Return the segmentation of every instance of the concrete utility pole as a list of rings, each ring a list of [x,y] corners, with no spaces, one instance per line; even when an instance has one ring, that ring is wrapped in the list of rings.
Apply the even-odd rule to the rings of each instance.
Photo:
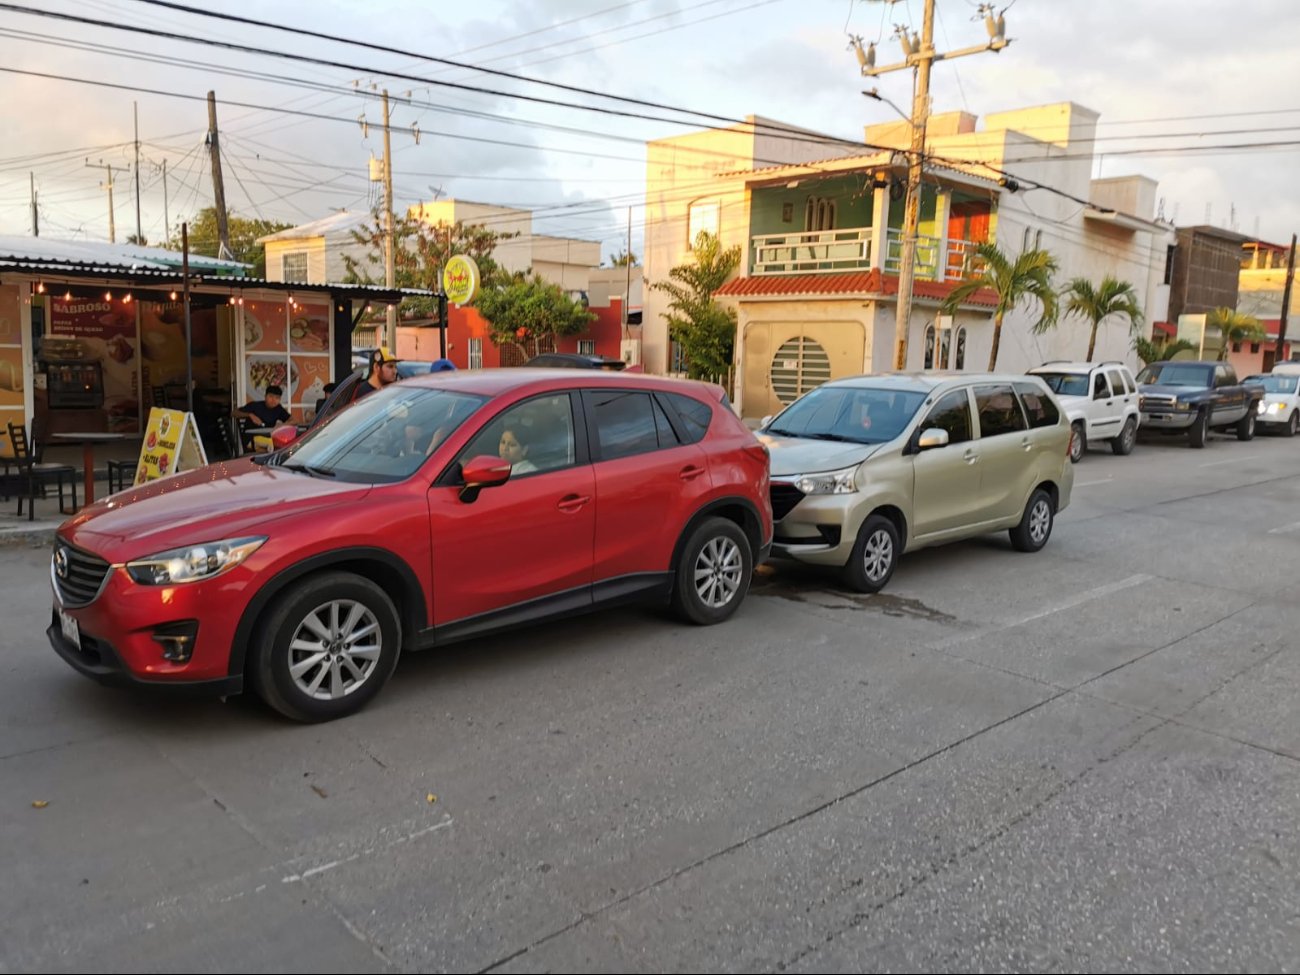
[[[1281,307],[1279,323],[1279,330],[1274,362],[1283,361],[1289,316],[1289,308],[1295,274],[1295,266],[1297,242],[1297,235],[1293,233],[1290,249]]]
[[[31,191],[31,209],[32,229],[34,237],[39,237],[39,218],[37,200],[37,195],[34,184],[34,172],[29,173]]]
[[[96,163],[92,163],[87,159],[85,165],[89,168],[104,168],[106,175],[106,181],[100,186],[108,191],[108,210],[110,242],[115,243],[115,219],[113,193],[114,184],[113,179],[114,171],[121,172],[128,172],[126,167],[115,167],[101,160]]]
[[[165,157],[162,163],[162,179],[164,194],[164,236],[163,247],[170,239],[169,208],[169,196],[167,174],[167,161]]]
[[[882,67],[875,66],[875,43],[863,49],[860,37],[853,37],[851,42],[857,54],[862,74],[871,77],[907,68],[914,69],[914,90],[904,227],[900,261],[895,334],[895,369],[906,369],[911,308],[912,304],[925,140],[930,101],[930,74],[934,62],[989,51],[999,52],[1010,43],[1005,36],[1005,17],[1001,14],[994,16],[992,4],[980,4],[990,39],[988,43],[944,53],[935,52],[933,41],[935,0],[925,0],[922,35],[911,35],[901,26],[896,29],[905,57],[905,61]],[[893,5],[899,0],[876,0]]]
[[[234,256],[230,244],[229,230],[220,155],[215,92],[209,91],[207,97],[208,104],[209,130],[207,138],[210,153],[219,246],[218,257],[227,260],[233,260]]]
[[[390,118],[389,95],[386,88],[383,92],[383,118],[384,140],[383,172],[385,193],[385,280],[387,288],[392,289],[395,284],[395,252]],[[396,336],[397,306],[390,302],[386,310],[385,344],[392,354],[396,355]]]
[[[135,203],[137,227],[136,242],[140,245],[144,245],[144,239],[142,231],[140,191],[140,148],[138,118],[138,103],[133,102],[135,163]]]

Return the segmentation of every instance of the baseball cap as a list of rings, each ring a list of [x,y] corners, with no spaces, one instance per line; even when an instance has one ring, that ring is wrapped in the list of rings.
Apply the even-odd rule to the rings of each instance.
[[[370,364],[372,368],[376,365],[392,362],[396,363],[401,360],[394,356],[387,347],[378,347],[371,355]]]

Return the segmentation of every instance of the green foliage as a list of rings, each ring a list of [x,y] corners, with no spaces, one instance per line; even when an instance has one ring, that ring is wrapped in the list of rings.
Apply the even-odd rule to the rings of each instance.
[[[1099,325],[1106,319],[1117,314],[1128,318],[1130,333],[1136,333],[1141,327],[1145,318],[1135,291],[1131,283],[1119,281],[1111,275],[1106,275],[1097,287],[1085,278],[1074,278],[1061,296],[1066,298],[1066,313],[1080,316],[1090,323],[1090,334],[1086,358],[1090,363],[1093,357]]]
[[[539,354],[546,339],[584,333],[595,318],[582,304],[569,297],[561,288],[535,275],[529,278],[518,276],[491,284],[480,292],[474,304],[488,323],[493,342],[499,346],[515,342],[524,347],[531,356]]]
[[[690,378],[717,381],[727,374],[732,365],[737,321],[736,311],[716,304],[712,297],[740,265],[741,251],[739,246],[723,249],[717,237],[702,230],[694,243],[694,262],[676,266],[669,271],[669,281],[656,282],[651,287],[670,296],[668,322],[670,338],[681,346]]]
[[[1047,250],[1033,249],[1022,252],[1013,260],[992,243],[980,243],[975,251],[979,273],[957,285],[943,302],[942,309],[945,314],[954,315],[960,304],[980,290],[989,289],[997,295],[997,303],[994,314],[994,330],[988,369],[995,372],[1000,345],[1001,331],[1005,315],[1023,302],[1037,301],[1040,311],[1039,317],[1032,327],[1034,332],[1041,334],[1056,325],[1059,313],[1058,296],[1053,285],[1053,278],[1058,269],[1056,258]]]

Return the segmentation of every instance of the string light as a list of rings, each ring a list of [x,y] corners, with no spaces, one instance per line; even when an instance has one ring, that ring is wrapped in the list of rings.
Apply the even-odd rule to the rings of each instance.
[[[36,290],[38,294],[43,294],[47,291],[43,282],[38,282]]]
[[[112,295],[111,291],[106,291],[104,297],[105,301],[111,303],[112,299]]]
[[[175,301],[179,298],[177,292],[173,290],[170,293],[169,297],[171,301]]]
[[[64,295],[64,299],[67,303],[72,301],[72,294],[69,289]]]
[[[123,303],[130,303],[132,300],[132,295],[129,291],[123,298]]]

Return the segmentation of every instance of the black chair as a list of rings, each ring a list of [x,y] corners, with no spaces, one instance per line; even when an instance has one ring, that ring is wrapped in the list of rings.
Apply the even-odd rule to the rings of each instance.
[[[166,393],[164,387],[160,385],[154,385],[152,388],[152,397],[153,401],[152,406],[160,408],[167,408],[167,404]]]
[[[37,497],[45,497],[45,488],[50,481],[56,482],[59,493],[59,509],[62,514],[72,513],[65,507],[64,494],[64,481],[66,477],[71,493],[72,512],[77,509],[76,470],[72,465],[45,463],[40,460],[42,449],[39,444],[29,445],[26,426],[8,423],[9,438],[19,473],[18,506],[17,514],[20,518],[23,513],[23,501],[28,500],[28,521],[34,520],[34,503]]]
[[[133,484],[137,470],[137,459],[123,460],[109,459],[107,463],[107,471],[109,490],[110,494],[125,489]]]

